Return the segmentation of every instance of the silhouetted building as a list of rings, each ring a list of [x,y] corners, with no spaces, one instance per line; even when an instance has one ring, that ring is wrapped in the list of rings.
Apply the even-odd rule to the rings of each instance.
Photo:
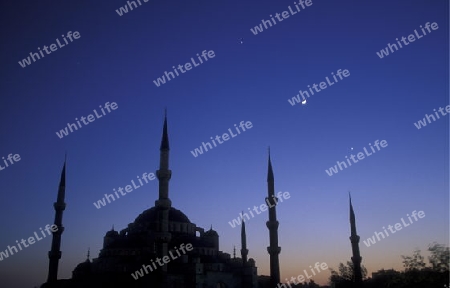
[[[229,287],[256,288],[258,284],[257,268],[253,259],[247,260],[248,251],[246,245],[245,223],[243,224],[241,234],[242,247],[241,252],[242,258],[231,258],[230,254],[219,251],[219,234],[211,228],[207,232],[190,221],[184,213],[174,208],[169,197],[169,183],[172,173],[169,167],[169,141],[167,129],[167,117],[165,116],[160,151],[160,165],[157,175],[159,182],[159,198],[155,202],[155,206],[142,212],[133,222],[119,232],[112,229],[104,236],[103,246],[97,258],[80,263],[73,271],[72,279],[56,281],[57,267],[54,262],[59,254],[60,234],[54,234],[54,241],[50,258],[49,281],[41,287],[71,287],[75,288],[104,287],[157,287],[172,288]],[[64,197],[63,187],[65,178],[62,178],[57,202],[55,208],[57,212],[55,223],[62,230],[61,222]],[[177,257],[170,257],[170,261],[161,265],[156,259],[162,259],[168,255]],[[188,244],[192,245],[192,251],[185,250]],[[183,244],[185,253],[180,253]],[[62,174],[65,176],[65,167]]]
[[[375,272],[372,272],[372,278],[375,278],[383,276],[396,276],[400,274],[400,272],[393,269],[389,269],[385,270],[386,269],[382,269]]]

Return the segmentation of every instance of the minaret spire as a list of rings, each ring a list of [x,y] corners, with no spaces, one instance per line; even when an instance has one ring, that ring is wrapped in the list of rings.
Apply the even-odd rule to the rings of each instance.
[[[51,284],[56,283],[57,279],[59,260],[61,257],[60,245],[61,243],[61,235],[64,230],[62,223],[63,212],[66,208],[65,197],[66,159],[62,170],[58,193],[57,200],[54,204],[55,213],[54,224],[57,228],[56,232],[52,232],[53,234],[51,249],[48,254],[49,260],[49,269],[48,274],[47,283]]]
[[[268,169],[267,182],[274,182],[274,176],[272,168],[270,153],[270,147],[268,147]]]
[[[163,132],[161,144],[160,150],[170,150],[169,145],[168,135],[167,130],[167,109],[165,109],[165,115],[163,128]]]
[[[270,148],[269,146],[268,165],[268,173],[267,177],[268,187],[268,197],[266,198],[266,202],[269,207],[269,221],[266,222],[266,225],[269,230],[270,241],[270,245],[267,249],[270,256],[270,267],[271,287],[277,286],[280,282],[279,254],[282,248],[278,246],[278,230],[279,222],[277,221],[276,212],[277,197],[275,195],[274,190],[274,178],[270,154]]]
[[[164,120],[162,137],[160,149],[160,166],[156,173],[159,183],[159,199],[154,202],[158,212],[158,220],[156,238],[157,257],[162,258],[168,254],[168,244],[171,239],[171,233],[169,233],[169,211],[171,208],[171,201],[169,198],[169,181],[171,178],[172,172],[169,168],[169,143],[167,123],[167,110],[165,110],[165,115]],[[167,264],[164,264],[159,272],[161,273],[162,287],[165,287],[167,268]]]
[[[353,271],[354,277],[353,281],[354,281],[356,285],[355,287],[357,288],[361,288],[362,286],[362,278],[361,265],[362,257],[360,256],[359,243],[360,238],[357,234],[356,229],[356,223],[355,216],[351,200],[351,196],[349,191],[350,216],[351,234],[350,239],[352,247],[352,251],[353,257],[352,255],[351,259],[353,263]]]
[[[245,223],[244,218],[242,218],[241,235],[241,255],[243,262],[243,266],[246,266],[247,262],[248,248],[247,250],[246,234]],[[243,212],[242,210],[242,214],[243,216]]]

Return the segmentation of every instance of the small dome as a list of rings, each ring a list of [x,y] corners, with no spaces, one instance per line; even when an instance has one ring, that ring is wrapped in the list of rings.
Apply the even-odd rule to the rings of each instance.
[[[205,232],[204,235],[205,236],[217,236],[217,237],[219,236],[217,232],[211,228],[211,229]]]
[[[105,236],[108,237],[115,237],[119,236],[119,233],[113,229],[109,231],[108,231]]]
[[[90,260],[87,259],[86,261],[77,265],[73,272],[73,276],[77,277],[78,276],[82,276],[89,275],[91,272],[91,264]]]

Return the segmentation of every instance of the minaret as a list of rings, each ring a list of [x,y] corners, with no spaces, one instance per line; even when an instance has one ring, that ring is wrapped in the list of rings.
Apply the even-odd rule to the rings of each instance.
[[[247,258],[248,252],[246,240],[246,234],[245,223],[244,218],[242,218],[241,235],[241,255],[243,263],[243,266],[246,266],[247,262]],[[242,214],[243,216],[243,211]]]
[[[48,254],[49,260],[49,269],[48,274],[47,283],[54,284],[57,280],[58,268],[59,260],[61,257],[60,245],[61,243],[61,235],[64,230],[62,223],[63,212],[66,207],[66,203],[64,202],[65,196],[65,178],[66,164],[66,160],[65,160],[61,175],[60,183],[57,198],[57,202],[54,203],[55,214],[54,223],[57,227],[57,232],[52,232],[53,234],[51,249]]]
[[[271,287],[277,286],[280,282],[279,254],[282,248],[278,246],[278,229],[279,223],[276,216],[276,209],[277,199],[274,192],[274,178],[269,149],[268,170],[268,174],[267,178],[268,186],[268,196],[266,199],[266,203],[269,207],[269,221],[266,222],[266,225],[269,230],[270,240],[270,245],[267,249],[270,256],[270,267]]]
[[[165,114],[160,151],[160,166],[156,173],[159,183],[159,199],[155,201],[155,205],[158,211],[158,223],[156,237],[157,257],[162,258],[168,255],[168,244],[171,239],[171,235],[169,232],[169,210],[171,207],[171,201],[168,196],[169,192],[169,182],[172,172],[169,168],[169,142],[167,130],[167,114],[165,110]],[[167,264],[164,264],[161,269],[163,273],[167,272]]]
[[[352,246],[352,251],[353,257],[352,255],[351,259],[353,263],[353,267],[354,281],[356,285],[355,287],[358,288],[362,287],[362,280],[361,263],[362,257],[360,256],[359,243],[360,238],[357,234],[356,229],[356,225],[355,216],[352,205],[350,192],[349,191],[350,209],[350,214],[351,234],[350,239]]]

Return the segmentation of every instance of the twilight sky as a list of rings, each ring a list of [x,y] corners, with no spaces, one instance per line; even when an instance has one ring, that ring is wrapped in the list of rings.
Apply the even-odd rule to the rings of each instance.
[[[0,159],[0,216],[0,252],[53,221],[56,197],[64,156],[67,150],[67,183],[59,278],[69,278],[76,265],[85,260],[88,246],[92,257],[97,257],[105,234],[112,226],[121,231],[144,210],[153,206],[158,194],[156,179],[98,210],[93,203],[144,173],[156,172],[159,162],[159,150],[165,106],[168,110],[171,179],[169,196],[175,208],[180,209],[198,226],[219,231],[221,251],[232,253],[234,244],[240,250],[240,230],[227,224],[243,210],[263,204],[267,193],[267,146],[271,147],[276,191],[288,191],[291,196],[278,207],[281,279],[301,274],[317,261],[334,268],[351,258],[348,194],[351,190],[364,266],[371,272],[384,268],[402,269],[401,255],[411,255],[415,247],[424,250],[434,241],[449,245],[449,116],[442,116],[418,130],[413,124],[449,104],[448,42],[449,4],[446,0],[420,1],[330,1],[312,0],[312,5],[285,19],[255,35],[249,30],[278,13],[296,9],[293,1],[149,1],[121,16],[114,11],[127,4],[124,0],[98,1],[3,1],[0,5],[0,74],[0,157],[18,153],[21,159],[8,167]],[[0,287],[33,287],[46,281],[51,238],[47,237],[0,261]],[[258,274],[269,275],[267,211],[247,221],[249,257],[256,259]],[[190,152],[211,138],[225,133],[241,122],[251,121],[253,127],[195,158]],[[339,69],[347,69],[350,75],[310,97],[305,105],[291,105],[288,100],[315,84],[332,79]],[[399,223],[414,211],[424,211],[424,217],[369,247],[362,242],[389,225]],[[386,140],[387,146],[331,176],[324,171],[354,154],[370,150],[376,140]],[[198,65],[158,87],[152,82],[175,66],[192,63],[191,56]],[[380,59],[377,53],[395,40],[416,33],[415,41]],[[95,108],[99,116],[61,139],[55,133],[92,113]],[[52,52],[24,67],[18,63],[39,49]],[[200,64],[196,54],[212,50],[215,56]],[[99,106],[116,101],[118,109],[102,114]],[[424,35],[419,26],[436,22],[439,28]],[[321,284],[328,282],[329,270],[312,278]],[[80,33],[71,43],[66,36],[69,31]]]

